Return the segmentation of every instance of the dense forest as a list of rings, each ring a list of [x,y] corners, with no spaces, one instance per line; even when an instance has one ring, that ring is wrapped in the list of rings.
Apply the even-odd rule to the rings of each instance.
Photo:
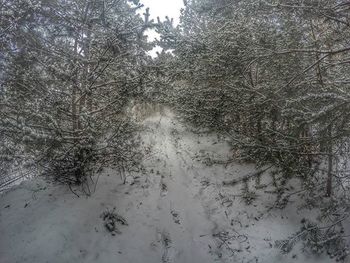
[[[0,181],[2,186],[10,185],[23,176],[23,171],[29,171],[32,178],[41,177],[61,184],[77,196],[87,195],[93,197],[99,175],[104,168],[114,169],[126,179],[126,174],[144,171],[144,161],[149,155],[140,150],[144,142],[140,133],[146,129],[143,124],[131,117],[133,110],[148,111],[144,106],[165,107],[175,114],[175,119],[196,133],[215,133],[229,144],[229,156],[224,160],[211,159],[209,165],[231,166],[235,164],[254,164],[255,172],[239,177],[226,178],[222,183],[226,187],[241,186],[241,199],[250,207],[259,197],[258,191],[272,192],[274,199],[270,210],[282,210],[293,203],[292,198],[297,194],[302,200],[302,205],[318,214],[317,220],[304,218],[298,226],[299,230],[274,243],[280,253],[289,253],[298,242],[315,254],[325,253],[325,259],[347,262],[349,250],[350,177],[349,172],[350,143],[350,2],[343,0],[285,0],[185,0],[178,26],[171,18],[152,20],[152,11],[137,0],[0,0]],[[163,50],[153,57],[148,54],[156,45]],[[270,187],[260,183],[267,174],[271,181]],[[153,41],[147,35],[154,31],[160,36]]]

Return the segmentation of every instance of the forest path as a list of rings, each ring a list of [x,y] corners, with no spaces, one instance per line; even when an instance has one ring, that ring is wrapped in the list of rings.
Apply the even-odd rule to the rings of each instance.
[[[146,198],[144,204],[153,212],[149,215],[157,222],[156,227],[158,235],[162,243],[162,262],[194,262],[213,262],[213,257],[208,253],[215,242],[212,238],[212,234],[215,226],[210,220],[208,212],[205,208],[199,193],[202,186],[201,182],[196,174],[196,170],[192,164],[192,159],[180,147],[179,139],[187,135],[185,129],[174,120],[169,112],[146,120],[145,124],[148,128],[144,140],[152,145],[152,156],[144,165],[154,171],[155,177],[152,179],[159,180],[159,183],[153,184],[159,188],[151,193],[153,194],[158,193],[158,197]],[[194,145],[198,142],[190,141],[190,144]],[[156,212],[151,208],[156,206]]]
[[[272,211],[268,208],[275,203],[275,195],[269,194],[274,190],[270,175],[262,176],[260,184],[265,184],[267,188],[256,188],[254,180],[247,185],[256,196],[251,205],[247,205],[242,197],[243,190],[242,185],[224,186],[222,182],[238,178],[255,171],[254,165],[234,163],[224,167],[225,160],[232,159],[232,150],[224,137],[212,134],[191,131],[189,127],[182,125],[170,111],[161,110],[141,121],[144,128],[140,134],[142,144],[139,150],[144,153],[143,170],[127,173],[126,183],[114,169],[105,169],[99,177],[96,191],[89,197],[80,192],[78,188],[74,189],[81,197],[74,195],[67,186],[54,184],[38,178],[24,182],[0,196],[0,262],[13,263],[17,262],[54,263],[112,263],[212,263],[216,262],[271,263],[317,263],[329,263],[329,257],[314,257],[300,252],[298,246],[292,253],[282,254],[273,245],[275,241],[285,238],[299,229],[301,219],[311,213],[306,210],[299,211],[297,207],[300,200],[295,196],[295,204],[284,209]],[[127,221],[127,225],[117,223],[117,231],[112,234],[106,228],[102,213],[113,210]]]

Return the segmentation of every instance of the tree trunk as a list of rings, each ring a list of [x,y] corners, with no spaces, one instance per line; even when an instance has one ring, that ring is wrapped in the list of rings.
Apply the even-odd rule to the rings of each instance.
[[[331,141],[332,135],[332,125],[330,125],[328,129],[328,171],[327,175],[326,192],[326,196],[329,197],[332,195],[332,176],[333,164],[332,145],[332,139]]]

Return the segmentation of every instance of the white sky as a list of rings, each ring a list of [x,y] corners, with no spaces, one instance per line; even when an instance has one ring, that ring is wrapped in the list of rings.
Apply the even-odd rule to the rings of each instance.
[[[150,7],[150,11],[151,19],[155,19],[155,23],[157,21],[157,17],[160,17],[161,20],[164,20],[166,15],[167,16],[174,19],[174,25],[177,25],[179,22],[180,10],[184,7],[183,0],[142,0],[140,1],[143,5],[144,3],[145,8]],[[157,34],[153,31],[149,31],[146,33],[149,37],[149,40],[152,40],[157,37]],[[150,53],[151,56],[156,56],[156,52],[162,50],[158,47],[155,47]]]
[[[167,16],[174,19],[175,24],[178,24],[179,20],[180,12],[180,10],[183,6],[183,0],[142,0],[140,1],[145,7],[149,7],[150,9],[151,18],[152,18],[156,19],[158,15],[162,20]]]

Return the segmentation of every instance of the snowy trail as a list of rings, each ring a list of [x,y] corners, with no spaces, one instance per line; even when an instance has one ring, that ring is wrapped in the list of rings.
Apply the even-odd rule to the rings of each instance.
[[[210,160],[229,160],[231,151],[226,141],[216,135],[195,134],[179,123],[171,112],[164,111],[147,118],[143,122],[145,129],[141,135],[143,143],[141,150],[145,152],[144,170],[127,175],[126,185],[115,170],[105,169],[99,179],[96,192],[90,197],[82,196],[78,198],[65,186],[51,184],[39,179],[27,181],[0,196],[0,262],[9,263],[21,262],[36,263],[96,263],[212,263],[216,262],[263,263],[329,263],[329,257],[316,257],[302,254],[298,249],[292,253],[283,255],[273,245],[275,240],[286,238],[298,229],[300,220],[309,212],[305,210],[301,213],[293,205],[283,210],[269,211],[268,207],[275,201],[274,195],[266,194],[264,189],[259,191],[252,182],[250,188],[257,192],[258,198],[250,205],[246,205],[240,197],[242,186],[223,186],[222,182],[254,171],[254,165],[233,163],[228,167],[218,164],[210,164]],[[118,225],[119,234],[114,236],[106,230],[101,214],[112,207],[127,220],[128,226]],[[260,183],[269,185],[270,176],[265,176]]]
[[[170,244],[165,245],[162,258],[163,262],[214,262],[208,253],[208,246],[213,241],[207,238],[210,237],[214,226],[207,216],[201,201],[196,192],[200,183],[195,178],[194,173],[186,162],[186,158],[178,148],[176,135],[178,132],[176,125],[169,117],[163,116],[152,130],[151,140],[155,142],[154,149],[158,153],[157,160],[164,163],[163,169],[158,172],[161,174],[160,191],[157,207],[158,211],[157,215],[159,222],[158,231],[166,236]]]

